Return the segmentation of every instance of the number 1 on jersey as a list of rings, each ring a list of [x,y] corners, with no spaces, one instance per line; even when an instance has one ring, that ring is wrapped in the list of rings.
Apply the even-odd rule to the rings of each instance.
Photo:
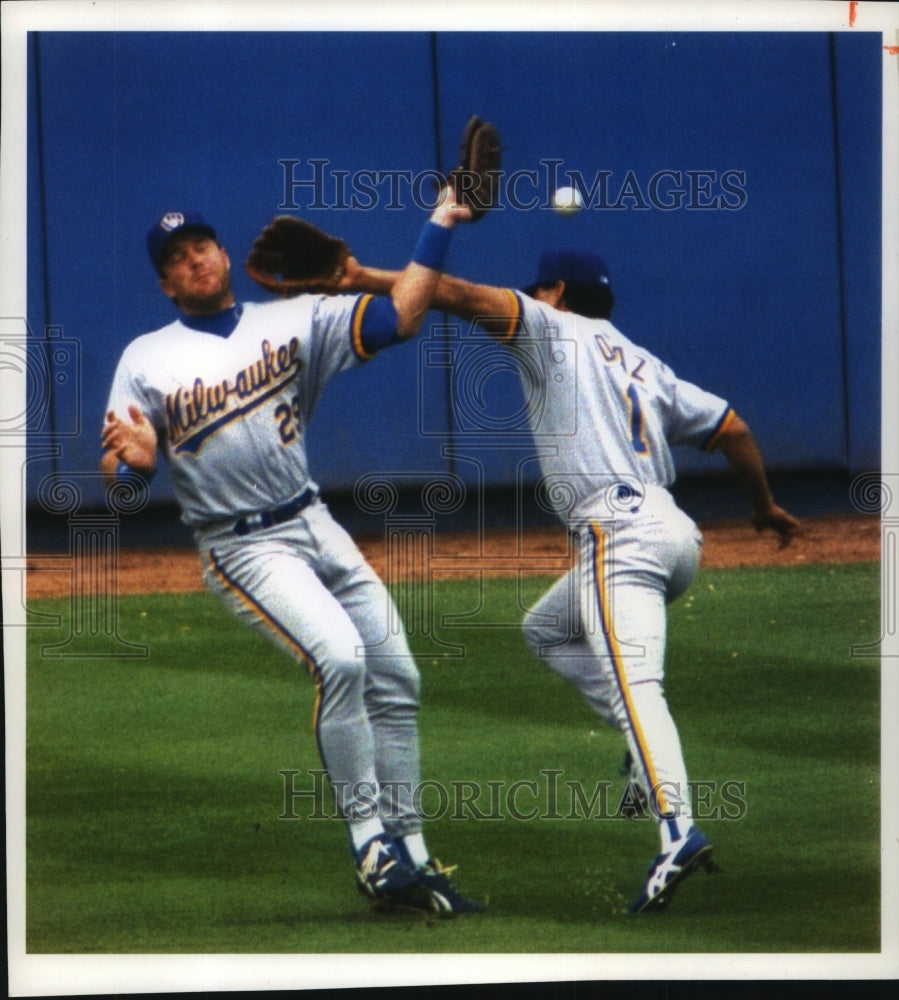
[[[643,415],[638,391],[632,382],[630,383],[626,393],[630,406],[631,443],[635,452],[639,454],[647,454],[649,449],[643,433],[644,429]]]

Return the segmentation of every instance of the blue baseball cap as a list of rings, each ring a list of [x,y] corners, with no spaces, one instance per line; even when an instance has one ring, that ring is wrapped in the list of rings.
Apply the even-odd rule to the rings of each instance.
[[[595,285],[611,287],[610,273],[604,261],[594,252],[575,247],[557,247],[544,250],[539,259],[537,277],[531,285],[524,289],[530,296],[538,286],[562,281],[589,285]]]
[[[176,235],[188,231],[204,234],[215,240],[217,236],[214,230],[197,211],[169,211],[164,214],[154,225],[147,234],[147,245],[150,256],[156,270],[160,272],[167,244]]]

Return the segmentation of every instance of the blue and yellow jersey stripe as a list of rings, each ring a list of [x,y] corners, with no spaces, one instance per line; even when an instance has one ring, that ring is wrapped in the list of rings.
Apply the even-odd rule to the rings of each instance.
[[[510,288],[501,289],[509,299],[508,317],[496,317],[496,320],[507,320],[506,328],[492,327],[491,334],[501,343],[511,343],[515,334],[521,330],[521,318],[523,310],[518,294]]]
[[[353,308],[350,321],[350,331],[351,345],[354,352],[362,361],[370,360],[375,354],[385,348],[403,341],[397,331],[399,319],[395,305],[390,297],[381,295],[365,294],[358,299]]]
[[[716,448],[721,437],[726,431],[736,417],[735,411],[730,407],[728,407],[710,436],[704,446],[704,450],[711,452]]]
[[[351,341],[354,352],[363,360],[369,360],[374,356],[374,352],[368,352],[363,343],[363,322],[367,308],[374,298],[370,293],[360,297],[353,309],[350,329]]]

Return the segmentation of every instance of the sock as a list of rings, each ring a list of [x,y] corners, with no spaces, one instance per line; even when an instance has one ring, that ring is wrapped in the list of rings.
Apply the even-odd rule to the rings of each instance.
[[[358,856],[360,851],[371,839],[380,835],[384,840],[388,840],[380,819],[375,818],[365,820],[350,822],[349,831],[354,855]]]
[[[692,826],[692,821],[690,817],[671,817],[662,817],[659,824],[661,843],[661,853],[665,854],[680,849]]]
[[[401,836],[397,836],[393,839],[403,861],[414,868],[419,868],[428,862],[429,858],[423,835],[419,832]]]

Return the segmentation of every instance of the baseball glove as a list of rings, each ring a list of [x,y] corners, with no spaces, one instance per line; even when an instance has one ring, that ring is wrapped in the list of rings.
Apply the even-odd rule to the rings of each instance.
[[[483,121],[479,116],[472,116],[467,123],[461,143],[460,164],[449,173],[448,183],[452,188],[456,202],[470,208],[472,221],[477,221],[496,204],[499,185],[499,172],[501,164],[501,149],[499,132],[493,124]]]
[[[291,216],[277,216],[262,232],[255,241],[245,263],[246,270],[254,280],[267,290],[288,298],[307,293],[334,293],[345,272],[350,253],[349,247],[342,239],[329,235],[307,221]]]

